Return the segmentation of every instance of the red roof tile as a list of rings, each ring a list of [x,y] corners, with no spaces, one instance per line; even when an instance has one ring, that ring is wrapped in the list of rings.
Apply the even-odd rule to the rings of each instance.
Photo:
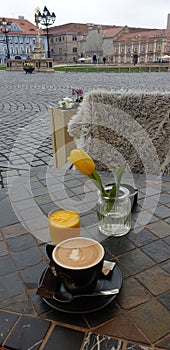
[[[127,34],[123,34],[119,36],[118,41],[129,40],[133,40],[137,39],[138,40],[139,38],[145,40],[151,38],[156,38],[166,36],[170,37],[170,30],[164,29],[157,29],[153,30],[132,32]]]
[[[68,23],[62,25],[51,27],[49,29],[49,33],[52,34],[64,34],[68,33],[71,34],[75,33],[80,35],[83,34],[87,34],[88,32],[88,28],[91,27],[94,29],[96,29],[101,26],[102,30],[113,27],[109,25],[88,24],[76,23]]]
[[[36,26],[32,24],[32,23],[25,19],[8,18],[6,16],[6,21],[12,23],[16,23],[21,29],[24,35],[36,35]],[[21,32],[19,31],[10,31],[10,34],[21,34]],[[44,33],[44,32],[41,28],[40,30],[40,34],[43,35]],[[0,18],[0,21],[2,21],[2,18]]]

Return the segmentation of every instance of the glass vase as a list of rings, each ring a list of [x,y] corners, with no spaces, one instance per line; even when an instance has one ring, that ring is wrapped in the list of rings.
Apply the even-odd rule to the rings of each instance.
[[[131,202],[129,196],[129,191],[127,188],[120,186],[119,191],[119,195],[115,198],[104,197],[100,191],[98,191],[97,212],[98,224],[99,231],[103,234],[107,236],[116,236],[114,237],[122,236],[126,234],[130,231],[131,225]],[[112,186],[105,187],[106,191],[112,188]]]

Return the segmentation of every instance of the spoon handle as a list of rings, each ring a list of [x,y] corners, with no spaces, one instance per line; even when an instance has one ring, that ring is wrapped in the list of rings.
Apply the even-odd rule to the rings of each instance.
[[[95,296],[102,295],[104,296],[117,294],[119,293],[119,289],[114,289],[110,290],[105,290],[91,293],[87,294],[79,295],[82,296]]]

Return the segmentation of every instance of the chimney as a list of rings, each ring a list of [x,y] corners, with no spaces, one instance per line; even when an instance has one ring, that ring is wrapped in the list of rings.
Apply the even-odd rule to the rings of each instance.
[[[170,14],[168,14],[167,25],[167,29],[170,29]]]

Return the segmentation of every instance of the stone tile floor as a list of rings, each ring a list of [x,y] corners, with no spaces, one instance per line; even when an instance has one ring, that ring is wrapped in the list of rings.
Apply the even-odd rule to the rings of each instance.
[[[170,282],[170,250],[169,245],[170,221],[170,177],[164,177],[161,182],[160,187],[155,178],[149,179],[141,175],[135,175],[133,181],[139,191],[138,205],[132,213],[132,229],[126,236],[119,238],[106,237],[100,234],[96,225],[96,219],[95,204],[96,200],[94,187],[81,175],[68,169],[63,171],[55,170],[42,166],[30,170],[29,174],[25,172],[9,174],[8,187],[0,190],[0,322],[0,345],[8,349],[30,350],[35,349],[56,349],[56,343],[59,349],[70,350],[91,350],[136,349],[170,349],[170,336],[169,332],[170,316],[169,312],[170,306],[169,296]],[[45,248],[49,238],[47,214],[53,207],[62,207],[66,205],[80,210],[81,218],[81,234],[94,238],[101,242],[106,250],[106,259],[115,260],[122,272],[123,278],[123,283],[121,291],[117,298],[103,309],[91,313],[77,314],[65,313],[51,308],[36,294],[38,282],[41,275],[48,263]],[[102,173],[104,183],[109,183],[111,177],[106,173]],[[146,193],[150,196],[144,201]]]

